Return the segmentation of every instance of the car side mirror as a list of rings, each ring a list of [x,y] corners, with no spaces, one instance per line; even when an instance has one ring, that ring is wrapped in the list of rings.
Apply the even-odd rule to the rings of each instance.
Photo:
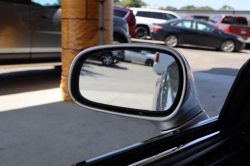
[[[70,69],[69,78],[69,91],[73,100],[82,107],[97,111],[123,116],[147,120],[155,124],[158,129],[163,132],[168,132],[181,129],[188,127],[208,118],[208,116],[202,108],[197,95],[193,76],[191,70],[187,61],[181,53],[172,48],[160,46],[140,44],[118,44],[114,45],[106,45],[89,48],[79,53],[73,61]],[[157,54],[157,62],[155,62],[153,67],[137,63],[130,63],[126,62],[139,57],[135,57],[134,51],[141,52],[145,51],[150,52],[149,58]],[[104,63],[103,59],[109,57],[109,63]],[[117,63],[112,62],[117,61]]]

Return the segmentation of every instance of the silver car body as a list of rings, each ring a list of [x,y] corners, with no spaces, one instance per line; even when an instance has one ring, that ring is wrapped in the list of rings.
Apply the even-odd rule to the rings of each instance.
[[[141,63],[146,64],[144,63],[148,60],[153,60],[153,62],[155,58],[155,54],[153,54],[147,51],[143,50],[144,51],[139,51],[139,52],[135,50],[125,50],[124,55],[124,60],[127,61],[131,61],[139,63]]]
[[[158,62],[154,62],[153,66],[153,70],[158,74],[162,74],[167,67],[176,60],[173,59],[175,58],[173,58],[169,56],[166,56],[162,55],[161,57],[161,53],[159,53],[159,57]]]

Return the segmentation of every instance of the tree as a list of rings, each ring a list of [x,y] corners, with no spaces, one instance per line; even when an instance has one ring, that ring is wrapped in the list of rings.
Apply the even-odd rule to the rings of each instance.
[[[167,10],[177,10],[177,8],[170,6],[168,6],[164,9]]]
[[[137,8],[144,6],[146,6],[146,2],[145,4],[142,0],[124,0],[120,1],[118,0],[114,0],[114,4],[117,5],[124,6],[129,8],[130,7],[139,7]]]
[[[191,5],[183,7],[179,10],[195,10],[197,8],[195,6]]]
[[[225,5],[218,10],[234,10],[234,8],[230,6],[226,5]]]

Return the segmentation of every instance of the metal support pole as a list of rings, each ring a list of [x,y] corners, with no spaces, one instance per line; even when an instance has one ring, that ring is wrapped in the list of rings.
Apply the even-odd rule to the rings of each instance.
[[[98,36],[98,45],[103,45],[104,43],[104,4],[103,6],[104,0],[98,0],[99,2],[99,21]]]

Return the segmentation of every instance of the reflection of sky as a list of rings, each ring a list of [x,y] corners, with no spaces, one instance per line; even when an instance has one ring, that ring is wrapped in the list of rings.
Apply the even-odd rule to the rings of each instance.
[[[51,4],[58,3],[58,0],[32,0],[33,2],[38,3],[42,5],[46,4],[47,3]]]

